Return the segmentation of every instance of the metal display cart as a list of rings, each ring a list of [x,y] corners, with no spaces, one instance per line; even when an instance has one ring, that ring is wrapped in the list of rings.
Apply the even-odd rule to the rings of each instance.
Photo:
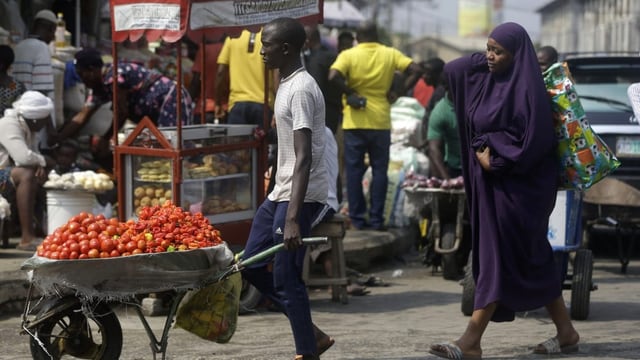
[[[146,117],[127,137],[123,143],[115,147],[116,165],[119,187],[119,216],[120,220],[135,218],[140,207],[161,204],[168,200],[188,210],[200,211],[225,234],[225,239],[231,244],[242,245],[248,234],[248,229],[260,199],[264,197],[264,188],[258,178],[265,168],[258,162],[258,154],[262,147],[261,139],[254,137],[254,125],[223,125],[207,124],[183,126],[179,144],[176,128],[157,128]]]

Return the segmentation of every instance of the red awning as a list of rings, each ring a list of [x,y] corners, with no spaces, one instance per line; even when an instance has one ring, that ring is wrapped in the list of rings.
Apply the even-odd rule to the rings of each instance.
[[[203,37],[211,39],[218,39],[225,35],[231,35],[238,34],[244,29],[256,30],[266,23],[278,17],[290,17],[298,19],[304,24],[321,23],[323,18],[323,0],[183,0],[110,0],[111,9],[112,41],[121,42],[127,39],[135,41],[144,35],[150,41],[154,41],[160,38],[168,42],[178,41],[186,32],[193,40],[199,40]]]

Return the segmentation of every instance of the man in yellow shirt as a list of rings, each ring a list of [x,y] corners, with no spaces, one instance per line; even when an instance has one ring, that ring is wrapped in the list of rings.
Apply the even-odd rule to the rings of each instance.
[[[243,30],[240,36],[236,38],[227,37],[218,58],[218,67],[216,79],[216,118],[224,118],[223,111],[218,104],[224,104],[223,94],[229,94],[228,104],[229,112],[227,119],[228,124],[254,124],[262,127],[264,119],[265,87],[265,66],[260,52],[261,48],[261,32],[251,32],[247,30]],[[270,79],[269,106],[273,100],[273,83]]]
[[[402,95],[417,82],[422,72],[421,67],[399,51],[379,43],[376,24],[365,23],[357,31],[357,45],[340,53],[331,67],[329,79],[347,95],[347,104],[343,110],[345,172],[347,177],[347,194],[349,213],[352,226],[358,229],[371,228],[378,230],[385,230],[384,210],[388,183],[387,173],[389,162],[390,132],[391,126],[390,105],[398,97],[391,89],[395,71],[407,74]],[[370,185],[370,208],[368,212],[369,223],[366,219],[367,205],[363,192],[362,180],[366,170],[365,159],[367,153],[369,157],[369,165],[372,169],[372,179]]]

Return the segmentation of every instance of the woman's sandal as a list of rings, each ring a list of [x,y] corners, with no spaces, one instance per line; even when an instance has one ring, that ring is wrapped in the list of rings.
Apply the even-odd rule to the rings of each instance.
[[[533,349],[533,353],[536,354],[548,355],[567,354],[578,352],[579,348],[578,343],[570,345],[565,345],[561,346],[559,341],[557,337],[552,337],[543,342],[539,344]]]
[[[459,346],[452,342],[446,343],[440,343],[434,344],[430,346],[429,353],[445,359],[462,360],[481,360],[483,356],[479,355],[467,355],[463,353]]]

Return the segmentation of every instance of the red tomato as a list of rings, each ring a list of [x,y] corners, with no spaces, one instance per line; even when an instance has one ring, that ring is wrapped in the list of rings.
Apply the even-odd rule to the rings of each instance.
[[[70,223],[69,221],[68,228],[70,235],[79,231],[81,225],[77,222],[75,221],[71,221]]]
[[[137,248],[141,250],[145,250],[147,248],[147,244],[145,240],[139,240],[137,244]]]
[[[126,245],[122,243],[118,243],[116,246],[116,250],[121,254],[125,254],[123,253],[127,252]]]
[[[87,226],[87,231],[89,232],[93,231],[97,233],[99,230],[100,232],[100,227],[97,223],[93,222]]]
[[[112,236],[117,235],[117,226],[112,225],[108,225],[106,228],[106,231],[108,235]]]
[[[52,251],[48,257],[55,260],[59,259],[59,252],[57,251]]]
[[[133,255],[138,254],[140,254],[144,252],[140,249],[137,248],[133,250],[132,253]]]
[[[138,242],[134,240],[132,240],[125,244],[125,245],[127,252],[131,252],[131,253],[136,249],[138,249]]]
[[[100,249],[100,241],[96,238],[94,238],[89,240],[89,247],[92,249]]]
[[[63,250],[59,252],[59,256],[58,258],[62,260],[63,259],[69,259],[69,251],[67,250]]]
[[[104,252],[100,252],[99,257],[102,258],[108,258],[110,257],[110,253],[108,252],[102,251]]]
[[[81,244],[79,250],[80,254],[88,254],[88,253],[91,249],[87,241],[87,244]]]
[[[98,258],[100,254],[97,248],[92,248],[88,251],[87,256],[90,258]]]
[[[87,254],[86,253],[82,253],[78,255],[78,259],[87,259],[89,258]]]
[[[110,252],[110,257],[118,257],[120,256],[120,252],[118,250],[114,249]]]
[[[78,252],[80,251],[80,247],[79,243],[73,242],[71,243],[70,243],[68,247],[71,252]]]
[[[69,259],[78,259],[80,254],[78,253],[80,252],[75,251],[71,251],[69,254]]]
[[[105,239],[100,242],[100,250],[103,252],[111,253],[115,248],[116,244],[115,243],[112,239]]]

